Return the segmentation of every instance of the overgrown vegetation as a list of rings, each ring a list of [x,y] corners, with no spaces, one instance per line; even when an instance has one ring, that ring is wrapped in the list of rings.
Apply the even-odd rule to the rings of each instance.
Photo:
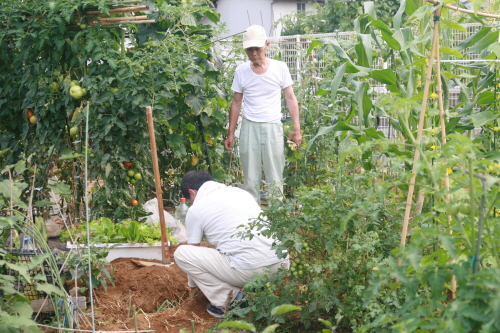
[[[293,259],[290,271],[253,280],[245,288],[255,323],[245,326],[254,331],[276,322],[293,331],[328,327],[329,331],[391,332],[448,331],[500,332],[499,227],[500,156],[497,151],[499,127],[498,90],[500,83],[496,61],[499,55],[498,31],[485,24],[472,33],[451,18],[448,11],[442,8],[439,31],[442,65],[438,76],[435,69],[427,76],[436,7],[413,0],[408,0],[388,19],[376,12],[377,8],[367,4],[354,21],[355,36],[351,39],[321,38],[313,41],[308,54],[323,62],[312,62],[307,69],[315,75],[302,75],[297,87],[306,144],[297,151],[287,146],[286,200],[273,201],[251,231],[277,235],[276,251]],[[141,218],[141,211],[127,205],[133,197],[143,202],[152,189],[146,130],[141,109],[153,104],[160,143],[162,173],[165,177],[165,194],[170,200],[183,173],[190,168],[212,169],[215,179],[233,181],[238,174],[231,175],[232,155],[223,153],[221,144],[228,103],[224,91],[231,77],[220,75],[222,63],[210,46],[212,28],[195,24],[203,13],[217,21],[217,15],[199,2],[156,1],[159,15],[157,25],[126,29],[71,26],[75,9],[81,12],[93,6],[106,11],[106,2],[84,1],[77,7],[63,0],[48,8],[39,3],[9,1],[2,14],[1,56],[9,61],[0,64],[3,86],[0,90],[1,115],[6,121],[0,124],[2,175],[0,185],[1,227],[22,229],[21,221],[37,221],[29,215],[33,206],[45,210],[49,189],[62,197],[76,215],[81,209],[83,154],[89,158],[90,179],[96,181],[93,194],[94,215]],[[93,254],[70,258],[72,278],[96,285],[112,282],[103,253]],[[9,288],[10,279],[2,271],[9,315],[23,296]],[[306,310],[287,318],[275,316],[271,310],[286,302]],[[116,239],[115,224],[102,218],[99,225],[103,238]],[[73,80],[89,91],[80,101],[66,94]],[[88,111],[91,149],[84,152],[81,140],[86,137],[82,125]],[[130,223],[124,231],[137,242],[139,224]],[[400,236],[407,212],[411,212],[407,237]],[[40,117],[34,125],[26,120],[27,108]],[[379,127],[382,117],[389,121],[391,137]],[[452,37],[456,30],[468,35],[457,44]],[[44,184],[51,172],[60,174],[51,186]],[[122,47],[127,32],[134,47]],[[143,175],[131,180],[127,169]],[[481,57],[475,62],[460,62],[466,57]],[[412,185],[415,189],[409,202],[405,202]],[[75,126],[80,130],[76,135],[68,131]],[[82,262],[92,260],[90,271]],[[20,316],[28,319],[32,314],[23,311]],[[42,22],[28,17],[46,16]],[[423,114],[423,128],[418,127]]]
[[[317,33],[325,33],[339,31],[350,31],[354,30],[354,20],[365,12],[365,5],[366,1],[362,0],[340,1],[335,0],[333,1],[327,1],[323,4],[315,4],[314,10],[308,11],[300,11],[286,15],[276,23],[282,25],[281,36],[295,35],[299,35]],[[375,9],[374,17],[375,16],[382,21],[390,24],[400,5],[400,1],[396,0],[389,0],[387,1],[374,1]]]

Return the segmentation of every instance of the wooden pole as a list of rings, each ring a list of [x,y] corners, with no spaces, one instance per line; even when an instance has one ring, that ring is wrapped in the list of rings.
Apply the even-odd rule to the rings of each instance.
[[[436,51],[434,46],[438,40],[438,22],[434,22],[433,36],[430,55],[429,58],[423,97],[422,106],[420,113],[417,138],[412,171],[412,177],[410,180],[406,204],[406,208],[404,218],[400,245],[405,248],[409,221],[409,219],[413,201],[413,196],[417,171],[417,166],[420,156],[421,147],[418,146],[421,142],[423,130],[428,97],[432,74],[433,65]]]
[[[169,246],[164,215],[164,211],[162,195],[161,182],[158,163],[156,145],[154,126],[152,113],[152,109],[149,105],[146,109],[147,120],[151,147],[153,168],[157,198],[162,240],[162,264],[170,264],[171,262],[169,252]]]
[[[441,143],[443,147],[447,142],[446,130],[445,119],[446,116],[444,108],[442,87],[441,72],[440,64],[439,43],[439,38],[435,45],[436,59],[436,71],[438,90],[438,101],[440,113]],[[446,192],[446,200],[447,204],[451,204],[449,177],[448,170],[445,171],[444,181]],[[456,276],[452,274],[451,283],[452,298],[455,299],[457,286]],[[448,226],[450,235],[452,234],[452,230],[451,226],[452,216],[448,214]],[[437,9],[435,15],[440,16],[440,9]],[[451,261],[454,263],[454,260]]]
[[[143,11],[149,10],[149,6],[135,6],[131,7],[127,7],[114,9],[110,9],[109,12],[110,14],[125,13]],[[105,14],[98,10],[93,10],[95,11],[87,11],[86,14],[88,15],[92,15],[96,14],[100,15],[104,15]]]
[[[152,23],[156,23],[156,20],[135,20],[137,21],[132,20],[112,21],[105,22],[97,21],[93,20],[95,21],[91,21],[90,24],[92,26],[99,25],[103,25],[103,26],[107,25],[111,25],[130,24],[141,24]]]
[[[114,21],[133,20],[146,20],[148,19],[148,15],[139,15],[141,16],[137,16],[119,17],[110,17],[108,18],[104,17],[100,17],[96,20],[91,20],[94,21]]]

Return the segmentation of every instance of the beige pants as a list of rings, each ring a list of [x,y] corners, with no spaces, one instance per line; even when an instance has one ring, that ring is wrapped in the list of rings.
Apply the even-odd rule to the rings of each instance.
[[[290,260],[286,259],[276,264],[255,269],[241,269],[231,268],[229,257],[212,248],[188,245],[183,245],[178,247],[174,254],[175,262],[188,276],[188,283],[189,287],[198,287],[212,304],[217,307],[224,308],[229,292],[232,291],[233,299],[252,276],[263,275],[267,273],[275,273],[280,268],[288,269]]]

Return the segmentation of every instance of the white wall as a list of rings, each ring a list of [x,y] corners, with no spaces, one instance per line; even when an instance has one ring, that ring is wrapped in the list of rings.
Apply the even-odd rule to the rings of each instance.
[[[220,21],[226,23],[227,35],[233,35],[244,31],[249,25],[256,24],[263,26],[270,37],[280,36],[281,27],[274,29],[274,22],[278,20],[283,16],[297,11],[297,1],[252,0],[218,0],[216,10],[221,14]],[[314,9],[312,3],[306,3],[306,12]],[[211,24],[205,17],[201,22],[205,24]],[[301,2],[308,2],[307,0]]]
[[[247,27],[253,24],[257,24],[263,26],[268,34],[271,29],[272,25],[271,6],[272,0],[217,0],[217,11],[221,14],[220,20],[226,23],[226,28],[229,30],[228,35],[230,35],[245,31]]]

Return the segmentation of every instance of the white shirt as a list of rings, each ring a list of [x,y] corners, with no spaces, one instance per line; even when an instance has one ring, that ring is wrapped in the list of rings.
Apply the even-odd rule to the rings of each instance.
[[[260,235],[255,235],[251,240],[247,238],[242,240],[235,235],[240,231],[244,231],[246,226],[261,213],[260,207],[248,192],[236,187],[230,187],[210,180],[201,186],[192,205],[188,211],[186,218],[186,225],[188,236],[188,243],[193,244],[200,243],[203,237],[220,252],[229,256],[231,267],[241,269],[253,269],[274,264],[284,260],[277,257],[275,251],[270,249],[274,240]]]
[[[244,99],[242,114],[244,118],[256,122],[266,122],[273,123],[281,121],[281,91],[293,84],[287,65],[283,62],[272,59],[267,59],[271,62],[265,74],[259,75],[252,70],[249,62],[239,65],[236,70],[232,86],[232,90],[239,93],[243,93]]]

